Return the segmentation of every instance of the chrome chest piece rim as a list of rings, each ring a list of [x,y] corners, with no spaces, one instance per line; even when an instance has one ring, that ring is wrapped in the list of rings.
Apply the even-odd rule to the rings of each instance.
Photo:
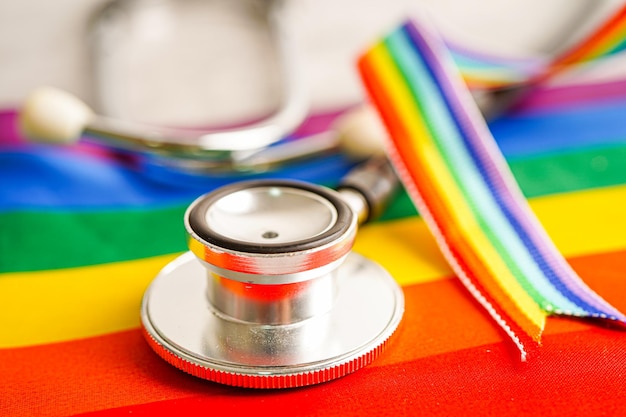
[[[150,346],[163,358],[176,367],[195,376],[229,385],[257,388],[285,388],[303,386],[328,381],[350,373],[370,363],[381,353],[400,322],[404,307],[402,291],[390,275],[379,265],[350,251],[357,228],[354,214],[336,191],[294,181],[251,181],[228,186],[201,197],[190,206],[185,216],[190,252],[182,255],[164,268],[154,280],[144,295],[141,313],[143,328]]]

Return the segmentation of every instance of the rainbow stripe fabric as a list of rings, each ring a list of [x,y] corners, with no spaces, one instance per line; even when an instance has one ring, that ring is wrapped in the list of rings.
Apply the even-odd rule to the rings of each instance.
[[[569,70],[573,66],[582,65],[618,54],[626,48],[626,6],[622,6],[609,16],[606,21],[574,45],[550,58],[516,58],[479,54],[474,51],[465,49],[452,44],[449,48],[456,65],[459,69],[464,80],[470,88],[479,89],[493,89],[539,83],[565,70]]]
[[[55,416],[184,415],[188,416],[252,414],[330,416],[363,415],[516,415],[520,416],[623,415],[623,378],[626,373],[626,333],[576,320],[548,316],[539,355],[521,365],[518,351],[467,293],[442,255],[425,222],[403,191],[381,219],[360,229],[355,250],[383,265],[402,285],[407,309],[397,336],[383,356],[363,370],[329,383],[297,390],[253,391],[222,386],[197,379],[170,367],[149,348],[141,334],[138,312],[143,291],[161,268],[186,248],[182,214],[195,196],[236,177],[221,177],[201,186],[181,187],[151,181],[125,159],[102,150],[84,147],[52,148],[25,144],[15,129],[15,111],[0,112],[0,385],[0,416],[30,415]],[[626,194],[626,79],[584,84],[566,84],[535,87],[511,112],[488,125],[530,207],[567,261],[592,289],[621,311],[626,310],[626,217],[623,213]],[[272,174],[332,185],[351,165],[338,154]],[[338,114],[330,113],[313,117],[298,134],[325,130]]]
[[[550,65],[555,69],[562,69],[564,65],[568,65],[595,60],[622,52],[626,47],[626,6],[622,6],[605,22],[601,25],[592,33],[584,38],[577,44],[557,57]]]
[[[516,344],[525,361],[531,341],[540,342],[547,314],[602,318],[626,322],[626,317],[603,300],[583,283],[558,252],[543,230],[527,204],[458,73],[453,71],[445,45],[432,32],[411,22],[402,26],[376,45],[361,58],[359,67],[366,86],[390,133],[391,141],[390,154],[405,186],[436,238],[449,263],[466,288]]]

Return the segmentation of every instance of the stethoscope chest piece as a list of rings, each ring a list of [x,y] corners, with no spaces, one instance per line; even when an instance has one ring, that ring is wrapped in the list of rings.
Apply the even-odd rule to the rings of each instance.
[[[393,279],[380,265],[350,251],[357,229],[356,216],[338,193],[318,186],[292,181],[250,181],[227,186],[199,198],[188,209],[185,216],[190,251],[180,256],[161,271],[145,293],[142,305],[142,322],[149,344],[163,358],[176,367],[198,377],[229,385],[256,388],[284,388],[310,385],[335,379],[369,364],[380,354],[399,324],[404,310],[403,293]]]

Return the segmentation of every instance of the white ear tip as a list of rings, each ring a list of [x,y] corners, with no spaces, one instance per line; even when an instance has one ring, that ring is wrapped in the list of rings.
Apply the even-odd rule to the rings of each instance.
[[[20,125],[25,135],[35,140],[57,143],[71,143],[77,141],[81,133],[93,115],[88,106],[76,97],[64,91],[49,87],[45,87],[36,90],[26,98],[20,114]]]
[[[355,158],[361,159],[376,155],[381,155],[385,153],[384,147],[384,143],[387,137],[387,133],[379,118],[371,106],[364,105],[356,109],[339,118],[335,126],[343,150],[349,155]]]

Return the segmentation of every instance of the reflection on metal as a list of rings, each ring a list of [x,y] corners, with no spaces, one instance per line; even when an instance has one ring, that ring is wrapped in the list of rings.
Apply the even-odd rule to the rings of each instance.
[[[350,252],[357,228],[357,215],[339,193],[320,187],[293,181],[251,181],[228,186],[200,198],[187,209],[185,221],[189,236],[190,251],[169,264],[155,279],[144,296],[141,315],[148,341],[159,355],[175,366],[196,376],[225,384],[258,388],[284,388],[308,385],[334,379],[367,365],[378,356],[399,324],[404,310],[403,292],[389,274],[376,263]]]

